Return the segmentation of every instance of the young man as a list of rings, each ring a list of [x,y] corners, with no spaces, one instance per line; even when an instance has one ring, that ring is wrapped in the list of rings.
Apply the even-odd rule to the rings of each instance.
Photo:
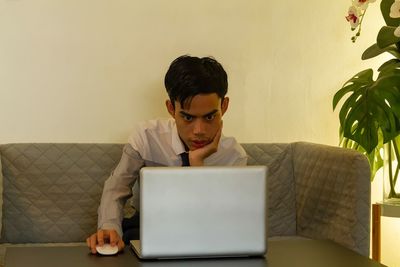
[[[165,76],[165,85],[169,98],[166,102],[167,109],[172,118],[168,120],[155,120],[142,123],[129,139],[129,143],[124,147],[122,157],[116,168],[105,183],[98,213],[98,231],[87,238],[87,244],[92,253],[96,253],[96,246],[108,243],[122,250],[127,242],[132,239],[138,239],[139,205],[135,203],[136,214],[130,219],[123,219],[123,207],[126,201],[132,194],[132,187],[138,179],[140,169],[144,166],[192,166],[215,165],[246,165],[247,161],[246,153],[234,138],[222,136],[222,117],[228,108],[229,100],[226,96],[228,84],[226,72],[220,64],[212,58],[206,57],[202,58],[187,56],[181,56],[172,62]],[[133,195],[134,199],[138,199],[138,185],[135,184]]]

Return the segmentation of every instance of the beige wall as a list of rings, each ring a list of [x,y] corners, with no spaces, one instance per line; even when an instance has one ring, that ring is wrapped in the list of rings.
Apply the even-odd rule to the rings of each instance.
[[[351,34],[344,19],[348,3],[312,1],[213,0],[191,1],[181,0],[117,1],[81,0],[56,1],[50,0],[2,0],[0,6],[0,120],[0,142],[124,142],[135,123],[150,118],[167,116],[164,106],[163,76],[171,60],[182,54],[213,55],[224,64],[229,74],[231,105],[224,124],[226,135],[234,135],[242,142],[285,142],[303,140],[337,145],[338,120],[331,107],[332,96],[345,80],[362,68],[359,58],[362,50],[372,41],[366,34],[355,46],[349,40]]]
[[[235,135],[240,142],[288,142],[301,140],[336,145],[338,141],[338,119],[331,106],[332,96],[348,78],[366,67],[377,67],[379,61],[361,62],[361,52],[372,43],[382,23],[377,2],[368,12],[362,35],[355,45],[350,42],[351,33],[344,16],[351,1],[235,0],[201,0],[197,1],[179,0],[112,0],[35,0],[0,0],[0,143],[19,142],[124,142],[135,123],[150,118],[167,116],[164,106],[163,76],[170,62],[180,54],[212,55],[222,62],[229,75],[231,101],[229,111],[224,119],[225,135]]]

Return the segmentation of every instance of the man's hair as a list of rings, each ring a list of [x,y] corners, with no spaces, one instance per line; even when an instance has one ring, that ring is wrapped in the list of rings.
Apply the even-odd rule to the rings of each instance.
[[[227,75],[221,64],[211,57],[204,57],[202,58],[185,55],[179,57],[172,62],[166,74],[164,82],[169,97],[174,105],[177,100],[182,107],[186,104],[190,105],[192,98],[199,94],[208,94],[215,93],[222,99],[226,96],[228,86]]]

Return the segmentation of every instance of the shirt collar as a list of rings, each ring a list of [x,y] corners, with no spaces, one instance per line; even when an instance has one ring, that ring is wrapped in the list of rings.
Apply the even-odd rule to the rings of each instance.
[[[175,121],[173,119],[172,132],[171,136],[172,140],[171,141],[172,147],[176,155],[180,155],[182,153],[186,152],[185,147],[182,141],[179,136],[176,125]]]

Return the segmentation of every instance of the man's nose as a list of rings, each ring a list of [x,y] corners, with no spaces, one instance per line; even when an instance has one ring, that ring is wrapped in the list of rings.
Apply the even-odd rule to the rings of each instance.
[[[193,131],[195,135],[201,135],[205,134],[206,129],[206,125],[205,122],[204,122],[200,119],[196,120],[195,120],[194,124]]]

